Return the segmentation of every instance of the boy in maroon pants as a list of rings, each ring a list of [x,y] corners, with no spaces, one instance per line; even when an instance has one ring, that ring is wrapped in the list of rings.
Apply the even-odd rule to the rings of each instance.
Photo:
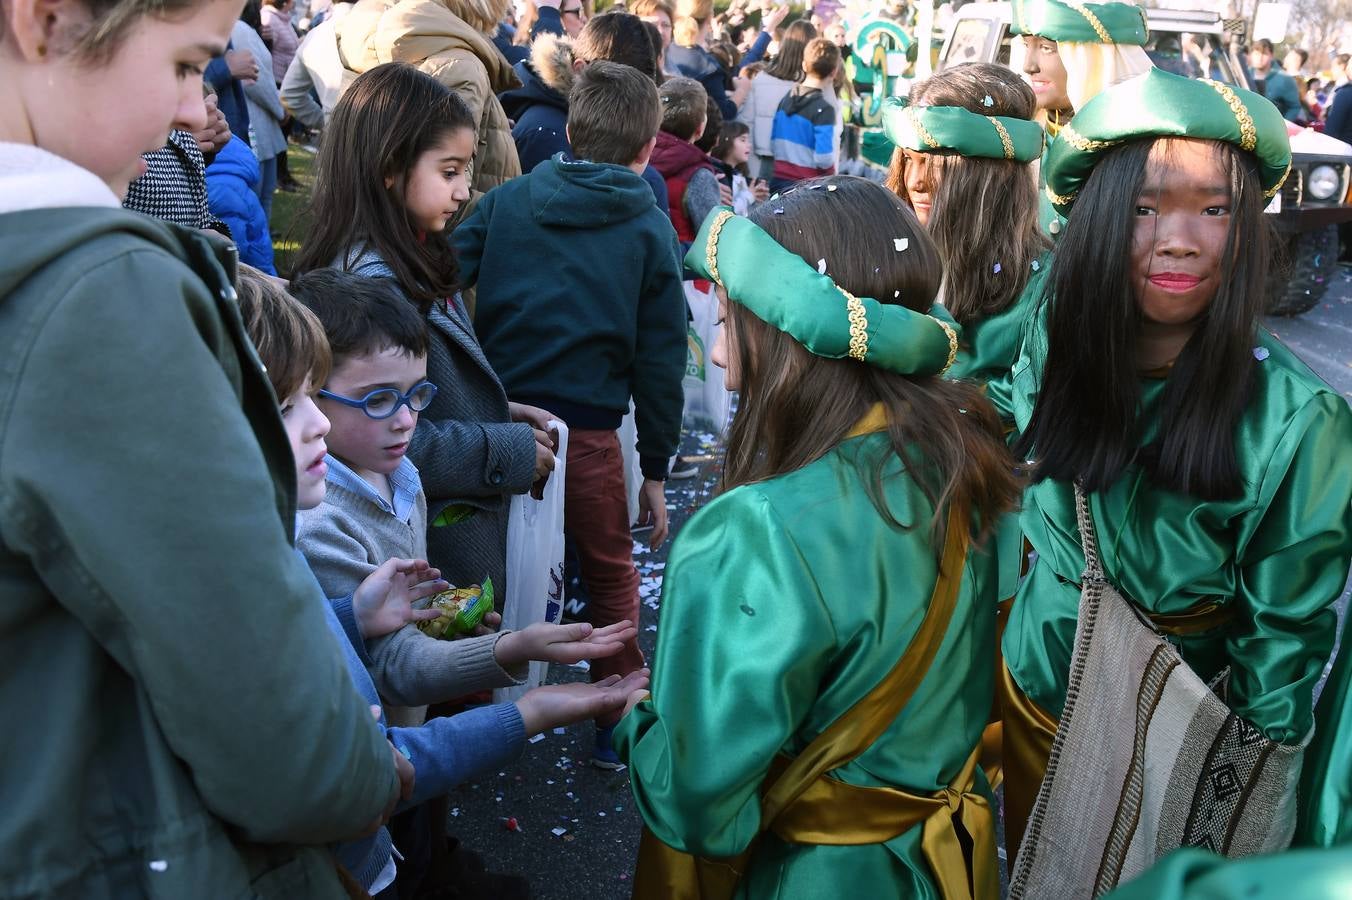
[[[678,242],[665,210],[657,209],[651,190],[641,176],[654,146],[662,112],[654,82],[631,67],[597,60],[579,72],[569,99],[568,134],[576,160],[560,154],[485,195],[472,215],[452,234],[465,286],[478,284],[474,331],[512,400],[551,410],[569,424],[564,527],[576,549],[595,627],[627,619],[638,621],[638,576],[634,564],[618,429],[633,397],[642,482],[640,516],[653,522],[651,546],[659,546],[668,532],[664,488],[669,460],[678,447],[684,400],[682,385],[687,350],[686,317]],[[639,669],[644,662],[635,638],[621,654],[591,663],[593,681]],[[593,763],[604,768],[623,768],[609,741],[617,716],[599,721]]]

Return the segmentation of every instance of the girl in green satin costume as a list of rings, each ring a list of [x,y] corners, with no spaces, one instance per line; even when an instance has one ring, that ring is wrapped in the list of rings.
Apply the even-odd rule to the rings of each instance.
[[[792,757],[882,680],[915,634],[935,588],[941,527],[951,503],[972,510],[974,522],[992,522],[1017,499],[1017,489],[994,412],[974,387],[940,377],[951,349],[945,339],[938,363],[910,376],[895,373],[905,359],[874,359],[895,346],[884,323],[871,329],[867,362],[813,355],[796,336],[801,330],[821,333],[844,322],[843,292],[918,311],[930,310],[942,273],[936,250],[909,210],[885,188],[860,178],[833,177],[809,183],[752,211],[751,220],[780,245],[788,262],[761,252],[720,251],[705,270],[718,283],[727,329],[710,356],[742,398],[729,437],[722,494],[685,524],[673,547],[666,573],[651,698],[632,707],[615,731],[616,748],[628,762],[638,807],[655,838],[681,851],[722,858],[745,851],[761,828],[759,792],[777,753]],[[956,610],[927,678],[879,740],[829,776],[852,785],[901,788],[928,795],[953,781],[979,741],[992,699],[994,571],[978,525],[962,578]],[[920,827],[883,842],[843,847],[785,841],[773,834],[761,834],[737,893],[739,897],[946,898],[922,852]],[[788,310],[790,334],[761,321]],[[802,282],[827,283],[830,295],[823,304]],[[699,263],[705,242],[697,240],[686,264]]]
[[[908,120],[907,107],[892,103],[884,107],[884,128],[896,145],[886,185],[910,204],[938,247],[946,269],[941,301],[963,328],[961,348],[948,377],[973,379],[981,385],[1005,376],[1014,362],[1024,326],[1038,292],[1024,289],[1040,281],[1050,263],[1050,244],[1038,224],[1038,193],[1031,162],[1037,159],[1042,137],[1030,121],[1026,130],[1034,134],[1022,159],[1014,157],[1015,142],[1003,146],[997,139],[988,150],[980,140],[991,127],[987,118],[995,116],[1028,122],[1036,110],[1034,92],[1020,77],[1004,66],[976,63],[951,67],[912,86],[907,106],[922,110],[934,107],[958,107],[976,115],[969,126],[976,134],[960,133],[934,147],[923,140]],[[924,128],[925,137],[935,137],[934,129]],[[1007,136],[1016,123],[1003,127]]]
[[[1015,600],[1001,646],[1016,700],[1030,700],[1052,729],[1064,703],[1083,565],[1071,483],[1085,484],[1108,579],[1179,645],[1185,659],[1203,679],[1230,668],[1227,703],[1269,739],[1299,745],[1313,729],[1312,692],[1333,646],[1335,611],[1352,559],[1352,410],[1259,323],[1268,254],[1262,208],[1290,165],[1284,125],[1272,105],[1258,95],[1153,71],[1102,93],[1076,116],[1074,141],[1058,140],[1051,153],[1047,185],[1070,216],[1049,277],[1046,315],[1035,317],[1012,373],[1006,413],[1021,433],[1014,452],[1032,465],[1020,524],[1038,555]],[[1014,849],[1041,772],[1011,770],[1010,702],[1006,702],[1006,832]],[[1322,771],[1326,734],[1317,734],[1306,758],[1307,784],[1347,775]]]

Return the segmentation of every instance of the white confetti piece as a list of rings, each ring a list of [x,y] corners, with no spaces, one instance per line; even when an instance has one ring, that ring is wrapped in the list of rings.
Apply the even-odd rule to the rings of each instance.
[[[1031,262],[1031,267],[1034,272],[1040,271],[1040,261],[1034,258]]]
[[[165,872],[168,868],[168,864],[166,860],[153,860],[149,862],[149,868],[153,871],[159,873]]]
[[[1253,348],[1253,355],[1257,361],[1263,361],[1269,358],[1270,354],[1267,348],[1261,346]]]
[[[897,252],[902,252],[909,248],[909,238],[894,238],[894,247]]]
[[[545,735],[542,733],[535,735],[529,739],[529,743],[534,744],[539,742],[545,739]]]
[[[1000,274],[1002,270],[1002,265],[998,262],[993,265],[993,274]]]
[[[901,291],[898,290],[894,291],[894,298],[899,298],[900,296],[900,292]]]
[[[556,827],[551,829],[551,833],[556,837],[560,837],[567,833],[567,829],[560,827]]]
[[[983,99],[982,103],[985,107],[989,108],[994,106],[994,100],[988,93]]]
[[[817,270],[819,274],[826,274],[827,267],[826,260],[823,258],[818,260],[817,265]]]
[[[833,184],[827,186],[828,192],[833,192],[837,191],[837,185]]]
[[[553,729],[554,734],[562,735],[566,734],[566,727],[557,727]]]
[[[776,215],[781,215],[785,212],[783,208],[773,208],[772,213]]]

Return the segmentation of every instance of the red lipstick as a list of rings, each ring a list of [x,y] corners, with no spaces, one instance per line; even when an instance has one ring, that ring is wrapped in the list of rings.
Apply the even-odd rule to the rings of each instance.
[[[1165,291],[1178,292],[1186,292],[1196,287],[1202,279],[1198,276],[1175,272],[1163,272],[1150,275],[1149,280],[1153,285]]]

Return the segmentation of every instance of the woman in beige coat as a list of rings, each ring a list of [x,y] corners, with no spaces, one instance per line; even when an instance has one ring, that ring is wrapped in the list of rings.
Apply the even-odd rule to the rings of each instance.
[[[477,121],[477,147],[473,167],[472,187],[482,193],[522,173],[508,120],[496,94],[521,85],[514,72],[489,38],[507,12],[508,0],[360,0],[336,26],[339,56],[346,68],[358,74],[385,62],[408,62],[439,80],[466,101]]]

